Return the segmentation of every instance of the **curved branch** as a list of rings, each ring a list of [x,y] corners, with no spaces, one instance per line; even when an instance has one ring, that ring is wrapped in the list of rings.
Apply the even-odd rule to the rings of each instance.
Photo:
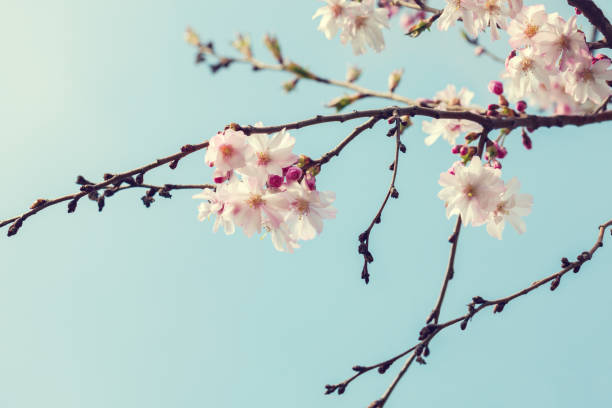
[[[607,41],[607,44],[612,42],[612,25],[599,7],[591,0],[567,0],[568,5],[575,7],[581,11],[593,26],[597,28],[603,35]]]

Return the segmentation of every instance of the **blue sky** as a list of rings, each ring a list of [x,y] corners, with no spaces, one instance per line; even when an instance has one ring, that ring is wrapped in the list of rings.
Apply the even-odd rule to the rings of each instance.
[[[212,224],[197,222],[197,203],[188,192],[176,192],[171,200],[158,200],[147,210],[140,201],[141,192],[125,192],[109,199],[101,215],[92,203],[82,201],[72,216],[60,205],[28,220],[17,236],[0,240],[0,408],[57,407],[239,407],[248,406],[343,407],[366,406],[385,390],[400,366],[393,366],[386,375],[365,374],[341,395],[323,396],[324,384],[339,382],[351,375],[350,366],[379,362],[413,345],[437,296],[450,248],[446,241],[455,223],[445,218],[437,180],[454,159],[443,142],[426,148],[418,119],[403,137],[408,150],[401,158],[397,185],[401,198],[390,203],[372,236],[372,282],[366,287],[359,278],[362,259],[357,253],[357,236],[369,223],[387,189],[393,146],[382,123],[356,140],[318,176],[318,188],[337,192],[338,219],[327,222],[322,235],[293,254],[276,253],[269,240],[211,233]],[[239,65],[213,76],[205,67],[193,65],[194,52],[182,39],[187,24],[226,53],[236,32],[251,34],[257,57],[273,62],[259,41],[267,31],[278,35],[285,55],[322,75],[341,79],[350,63],[363,67],[362,86],[384,90],[390,70],[404,67],[407,73],[396,92],[412,97],[429,97],[450,83],[474,90],[478,105],[493,102],[485,86],[501,72],[496,62],[476,58],[454,29],[445,34],[433,29],[417,40],[402,36],[394,20],[384,53],[356,57],[337,40],[327,41],[310,18],[321,2],[268,0],[234,3],[202,1],[4,1],[0,15],[0,41],[4,56],[0,67],[1,219],[19,213],[35,200],[76,192],[76,175],[98,180],[103,173],[126,171],[177,151],[182,144],[204,141],[230,122],[279,124],[330,112],[322,105],[344,91],[302,81],[294,93],[284,95],[280,84],[290,78],[281,73],[255,72]],[[607,245],[577,274],[566,275],[556,293],[544,288],[507,306],[502,314],[480,313],[464,333],[453,327],[433,341],[428,365],[411,367],[387,406],[432,406],[513,407],[520,405],[550,407],[611,406],[612,360],[607,351],[612,334],[611,253]],[[612,218],[608,152],[612,149],[611,125],[601,124],[583,128],[541,129],[533,135],[533,151],[523,149],[518,132],[509,136],[503,178],[519,177],[523,191],[534,195],[535,203],[523,236],[508,228],[502,242],[489,237],[483,227],[463,229],[456,262],[456,276],[449,288],[442,321],[463,313],[472,295],[497,299],[558,270],[561,256],[572,258],[593,244],[599,224]],[[318,157],[344,138],[357,123],[325,125],[294,131],[297,152]],[[175,171],[163,167],[145,176],[150,183],[206,183],[211,177],[200,153],[183,160]],[[545,3],[568,18],[573,10],[562,1]],[[355,108],[382,107],[390,102],[370,99]],[[503,41],[492,46],[502,56],[509,50]]]

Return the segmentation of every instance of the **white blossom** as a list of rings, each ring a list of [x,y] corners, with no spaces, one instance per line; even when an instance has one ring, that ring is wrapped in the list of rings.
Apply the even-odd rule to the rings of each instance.
[[[492,236],[501,240],[503,231],[505,226],[505,221],[508,221],[516,230],[520,234],[524,233],[526,229],[525,223],[520,217],[528,215],[531,211],[531,207],[533,203],[533,197],[528,194],[519,194],[520,186],[520,181],[515,177],[506,184],[506,188],[504,192],[500,194],[498,202],[487,223],[487,232]]]

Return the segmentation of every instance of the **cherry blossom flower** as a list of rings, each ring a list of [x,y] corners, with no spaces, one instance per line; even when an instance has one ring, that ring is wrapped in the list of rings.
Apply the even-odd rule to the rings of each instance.
[[[288,208],[287,196],[283,193],[263,189],[258,180],[252,178],[248,178],[235,184],[230,189],[226,189],[221,197],[227,206],[231,206],[233,219],[236,224],[242,227],[245,234],[250,238],[255,232],[260,233],[263,226],[268,225],[272,228],[278,228],[282,222],[286,215]]]
[[[237,177],[232,177],[228,183],[222,184],[214,191],[209,189],[205,189],[200,193],[193,196],[194,199],[201,199],[206,200],[198,206],[198,220],[203,221],[214,215],[216,216],[212,232],[216,232],[221,225],[228,236],[235,233],[234,214],[239,211],[239,206],[230,201],[226,202],[231,196],[231,192],[240,182]]]
[[[547,70],[543,61],[533,48],[529,47],[518,51],[515,57],[511,58],[508,63],[506,71],[503,75],[511,80],[511,85],[507,87],[509,98],[516,100],[521,99],[526,95],[532,94],[540,91],[540,85],[549,86],[549,76],[555,75]]]
[[[215,166],[219,172],[225,172],[245,166],[246,162],[245,158],[250,152],[251,148],[247,142],[247,136],[241,131],[235,131],[229,128],[211,137],[205,158],[205,162],[210,166]]]
[[[606,81],[612,81],[612,71],[608,70],[611,64],[609,59],[592,60],[587,58],[580,58],[564,73],[567,84],[566,89],[568,93],[572,94],[577,102],[582,103],[590,100],[596,104],[602,103],[606,98],[612,94],[610,87]]]
[[[423,120],[422,127],[423,132],[429,134],[424,141],[427,146],[429,146],[436,142],[441,135],[443,139],[448,141],[450,145],[454,145],[458,136],[465,132],[482,132],[483,128],[477,123],[471,121],[456,119],[435,119],[430,122]]]
[[[286,220],[295,237],[302,240],[309,240],[315,238],[316,234],[322,232],[323,226],[323,219],[335,218],[336,209],[330,206],[335,199],[335,192],[321,192],[310,188],[304,179],[301,183],[293,183],[289,185],[286,192],[288,196],[289,210]]]
[[[446,0],[447,4],[438,20],[438,28],[443,31],[447,31],[450,27],[454,26],[455,22],[460,18],[462,19],[466,32],[471,36],[477,36],[478,30],[474,20],[474,13],[475,5],[473,0]]]
[[[480,157],[474,156],[467,166],[454,166],[454,175],[447,172],[441,173],[439,183],[443,188],[437,196],[445,202],[447,218],[456,214],[460,215],[464,226],[471,224],[475,226],[484,224],[488,219],[491,213],[496,207],[499,195],[504,191],[503,181],[500,179],[501,171],[487,166],[483,166]]]
[[[298,243],[296,238],[292,235],[288,228],[287,224],[281,224],[275,228],[269,224],[264,224],[264,229],[270,233],[271,239],[275,249],[281,252],[286,252],[293,253],[293,250],[300,247]]]
[[[283,129],[270,138],[264,134],[253,134],[248,138],[248,142],[251,147],[249,154],[246,158],[246,165],[237,172],[250,177],[253,177],[263,184],[268,180],[268,176],[272,175],[283,176],[283,168],[289,167],[297,161],[298,156],[292,153],[293,148],[295,144],[295,138],[291,136],[285,129]]]
[[[515,18],[516,15],[520,12],[523,7],[523,0],[507,0],[509,13],[510,18]]]
[[[385,46],[382,30],[383,27],[389,28],[387,12],[385,8],[375,8],[375,0],[364,0],[361,2],[351,2],[346,7],[346,11],[347,17],[340,38],[342,43],[345,44],[350,41],[352,44],[354,54],[359,55],[366,52],[366,46],[371,47],[374,51],[379,52],[383,50]]]
[[[506,190],[499,196],[499,200],[487,223],[487,232],[492,236],[501,240],[506,220],[514,227],[519,234],[525,233],[526,228],[525,222],[519,217],[528,215],[531,211],[531,207],[533,203],[533,197],[528,194],[519,194],[520,184],[516,176],[506,184]]]
[[[491,37],[494,41],[500,39],[498,27],[503,30],[507,30],[507,16],[510,14],[506,4],[501,0],[478,0],[474,9],[475,19],[475,26],[481,30],[488,26],[491,32]]]
[[[568,62],[568,58],[579,55],[583,53],[588,53],[588,48],[586,44],[584,33],[577,29],[575,14],[567,22],[559,16],[555,18],[549,18],[549,24],[539,33],[538,44],[538,48],[550,64],[554,64],[561,55],[560,69],[565,70]]]
[[[322,17],[317,30],[322,31],[328,40],[335,36],[339,29],[343,27],[346,16],[346,8],[350,2],[345,0],[323,0],[328,4],[320,8],[316,11],[312,18],[315,19],[320,16]]]
[[[510,23],[507,31],[510,36],[509,43],[514,48],[519,48],[527,46],[531,46],[536,42],[538,42],[542,34],[541,28],[547,23],[547,14],[544,5],[535,5],[537,6],[525,7],[519,12]]]
[[[435,99],[444,103],[449,106],[456,106],[469,107],[472,100],[475,94],[464,87],[457,93],[455,85],[449,84],[444,90],[440,91],[435,94]]]

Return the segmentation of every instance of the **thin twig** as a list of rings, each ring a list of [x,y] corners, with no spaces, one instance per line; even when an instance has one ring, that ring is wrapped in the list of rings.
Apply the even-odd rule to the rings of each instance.
[[[478,37],[474,38],[471,38],[466,32],[462,30],[461,33],[462,36],[465,40],[467,42],[475,47],[480,47],[482,55],[486,55],[496,62],[504,64],[505,62],[506,61],[502,58],[493,53],[484,47],[480,45]]]
[[[393,171],[389,187],[384,199],[379,209],[366,230],[359,235],[359,243],[358,252],[364,256],[364,264],[362,270],[361,278],[368,284],[370,276],[368,269],[368,264],[373,262],[373,257],[369,249],[370,238],[370,234],[375,224],[381,223],[381,215],[390,197],[397,198],[399,197],[399,193],[395,186],[395,183],[397,175],[399,158],[399,153],[402,145],[400,137],[401,137],[401,119],[396,109],[393,113],[393,117],[395,122],[395,128],[390,131],[390,132],[394,131],[396,141],[394,158],[392,170]]]
[[[575,7],[580,10],[593,26],[599,30],[606,39],[608,44],[612,41],[612,25],[598,6],[591,0],[567,0],[567,3],[571,6]]]
[[[424,355],[429,353],[428,345],[435,336],[448,327],[461,323],[461,330],[466,329],[468,321],[481,311],[492,306],[494,307],[493,313],[500,313],[508,303],[531,292],[540,287],[550,282],[552,291],[556,289],[561,278],[570,271],[578,272],[583,264],[591,260],[596,251],[603,246],[603,238],[607,229],[612,226],[612,219],[597,227],[599,231],[596,241],[590,250],[582,252],[574,262],[569,262],[566,258],[562,259],[563,268],[559,271],[533,283],[529,286],[508,296],[493,300],[486,300],[479,296],[473,297],[472,302],[468,304],[468,310],[465,314],[441,324],[429,324],[421,330],[419,342],[406,351],[397,356],[382,363],[367,367],[364,373],[389,362],[393,364],[396,360],[412,351],[416,352],[406,362],[387,390],[380,399],[373,402],[370,407],[382,408],[399,380],[403,375],[414,359],[420,353],[427,349]],[[351,382],[347,380],[337,385],[327,385],[326,390],[343,384],[347,385]],[[351,381],[362,373],[351,377]],[[383,372],[390,367],[389,363]]]

